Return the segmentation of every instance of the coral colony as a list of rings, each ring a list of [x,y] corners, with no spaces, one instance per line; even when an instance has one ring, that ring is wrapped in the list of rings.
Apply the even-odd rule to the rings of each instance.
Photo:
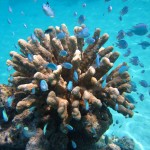
[[[127,117],[132,117],[133,113],[134,105],[125,97],[125,93],[131,93],[130,76],[128,73],[128,65],[124,62],[112,71],[109,71],[119,56],[119,52],[113,52],[113,47],[111,46],[104,48],[103,46],[109,38],[109,34],[105,34],[100,37],[100,29],[96,28],[94,33],[91,37],[87,27],[84,25],[75,27],[74,32],[75,36],[70,36],[65,24],[62,24],[60,27],[56,26],[55,28],[51,26],[45,32],[40,29],[35,29],[34,33],[28,39],[28,41],[21,39],[18,42],[20,48],[21,54],[14,51],[10,51],[11,60],[7,60],[7,63],[9,71],[13,68],[15,72],[9,76],[9,85],[0,85],[0,107],[0,119],[1,128],[0,135],[0,145],[4,147],[30,150],[31,149],[41,149],[45,150],[50,149],[56,150],[79,149],[90,149],[101,137],[108,129],[111,124],[113,123],[112,116],[108,108],[109,107]],[[83,45],[87,45],[86,49]],[[90,38],[85,40],[84,38]]]

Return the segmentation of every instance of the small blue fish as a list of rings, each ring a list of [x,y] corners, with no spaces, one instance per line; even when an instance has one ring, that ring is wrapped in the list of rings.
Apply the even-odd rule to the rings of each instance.
[[[91,37],[90,37],[86,39],[86,43],[90,45],[94,43],[95,41],[95,39]]]
[[[41,80],[40,83],[40,87],[42,91],[47,91],[48,89],[48,85],[46,81],[45,80]]]
[[[8,18],[7,20],[8,24],[12,24],[12,23],[11,19]]]
[[[75,34],[78,38],[86,38],[90,36],[90,35],[89,31],[87,27],[86,27],[82,29],[79,33]]]
[[[29,53],[28,53],[27,57],[28,57],[29,62],[33,62],[33,54]]]
[[[129,47],[123,55],[124,57],[128,57],[131,53],[131,51]]]
[[[59,55],[63,57],[67,56],[68,52],[67,54],[67,51],[63,50],[61,50],[59,54]]]
[[[28,127],[24,127],[22,132],[24,136],[24,137],[29,138],[30,138],[36,134],[36,131],[30,131]]]
[[[29,108],[30,112],[33,112],[36,108],[36,106],[33,106]]]
[[[14,44],[15,49],[18,49],[18,45],[16,44]]]
[[[8,118],[5,108],[2,112],[3,118],[5,122],[8,122]]]
[[[126,71],[128,71],[129,67],[125,65],[123,65],[119,68],[118,72],[121,74],[125,72]]]
[[[138,56],[134,56],[130,58],[129,62],[133,65],[138,66],[140,62],[139,57]]]
[[[34,33],[32,33],[31,36],[32,41],[35,42],[37,41],[37,39]]]
[[[145,49],[150,46],[150,42],[146,41],[141,41],[143,42],[138,43],[138,45],[141,45],[142,49]]]
[[[117,44],[116,42],[116,46],[120,48],[121,49],[126,49],[128,47],[128,43],[124,40],[119,40]]]
[[[141,36],[142,36],[148,33],[148,25],[147,25],[143,23],[138,23],[140,24],[136,24],[135,27],[134,25],[130,31],[136,35]]]
[[[65,62],[62,64],[63,67],[67,69],[71,69],[73,66],[71,63]]]
[[[7,98],[7,107],[11,107],[14,99],[15,99],[14,95],[10,96]]]
[[[23,126],[20,124],[18,124],[16,127],[17,131],[18,130]]]
[[[126,33],[122,30],[121,29],[118,33],[117,38],[116,36],[117,40],[120,40],[124,38]]]
[[[73,139],[71,142],[73,149],[76,149],[77,147],[77,145]]]
[[[66,35],[67,34],[62,31],[57,34],[57,39],[64,39]]]
[[[46,133],[46,131],[48,124],[47,122],[44,126],[43,131],[44,136]]]
[[[100,58],[101,58],[99,54],[97,52],[95,62],[97,68],[101,67],[100,66]]]
[[[77,71],[74,71],[73,76],[73,80],[76,82],[78,82],[78,75]]]
[[[55,16],[54,12],[50,6],[48,2],[47,3],[42,5],[42,7],[44,12],[47,16],[54,17]]]
[[[10,80],[12,82],[14,78],[12,78],[14,77],[10,75],[9,81]]]
[[[144,99],[144,94],[141,93],[139,97],[142,102]]]
[[[11,66],[10,64],[7,68],[8,71],[11,71],[13,68],[12,64]]]
[[[73,127],[71,125],[67,124],[65,125],[68,130],[72,131],[73,129]]]
[[[73,87],[73,82],[71,81],[69,81],[67,86],[67,90],[70,91],[72,91]]]
[[[49,63],[43,66],[45,67],[52,70],[57,70],[57,65],[53,63]]]
[[[26,28],[27,28],[27,26],[24,22],[23,26]]]
[[[86,3],[84,3],[83,2],[82,7],[86,7]]]
[[[146,88],[150,86],[149,85],[147,81],[145,80],[140,80],[139,83],[140,85]]]
[[[76,16],[77,16],[78,13],[76,12],[75,11],[73,15]]]
[[[145,73],[145,70],[142,70],[141,73]]]
[[[31,94],[35,94],[35,88],[32,88],[31,93]]]
[[[125,98],[131,103],[136,104],[137,103],[134,98],[130,95],[125,95]]]
[[[106,134],[105,136],[105,144],[107,145],[109,142],[109,138]]]
[[[9,13],[12,13],[13,11],[11,6],[9,6],[8,9]]]
[[[85,16],[84,15],[80,15],[78,19],[78,22],[80,25],[84,23],[85,19]]]
[[[88,100],[84,99],[85,110],[88,111],[89,109],[89,104]]]
[[[107,9],[109,13],[112,11],[112,6],[110,4]]]
[[[131,90],[132,91],[136,92],[137,90],[137,86],[135,82],[131,81],[130,80]]]
[[[119,108],[119,106],[116,102],[115,109],[117,112]]]
[[[107,83],[106,84],[107,74],[105,74],[102,78],[103,81],[101,86],[103,87],[101,88],[105,88]]]
[[[126,5],[125,8],[124,6],[120,12],[121,17],[122,16],[128,13],[128,7]]]

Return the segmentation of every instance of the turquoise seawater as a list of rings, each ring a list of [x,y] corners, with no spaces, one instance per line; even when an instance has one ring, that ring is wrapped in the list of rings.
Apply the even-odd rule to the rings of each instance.
[[[72,36],[73,34],[73,27],[78,25],[78,17],[82,14],[86,16],[85,22],[91,33],[98,27],[102,29],[102,33],[107,33],[111,36],[105,46],[111,45],[117,42],[116,36],[119,30],[128,31],[133,26],[139,23],[144,23],[148,25],[148,29],[150,30],[150,0],[128,0],[124,2],[121,0],[113,0],[106,2],[103,0],[51,0],[50,5],[55,13],[55,17],[51,18],[45,15],[42,9],[42,4],[47,1],[41,0],[0,0],[0,83],[8,84],[7,80],[9,73],[7,70],[6,60],[10,58],[8,53],[13,50],[19,52],[19,48],[15,48],[14,44],[17,44],[18,39],[25,39],[32,34],[35,28],[40,28],[44,30],[50,25],[54,26],[58,26],[64,22],[67,26]],[[137,92],[144,94],[144,99],[142,102],[139,98],[139,94],[132,92],[131,94],[137,102],[135,110],[139,112],[134,114],[133,118],[126,118],[112,110],[114,121],[119,120],[119,124],[111,127],[107,132],[109,135],[114,134],[120,136],[127,135],[135,140],[136,146],[136,150],[150,150],[150,94],[149,96],[150,87],[146,88],[142,87],[139,83],[140,80],[146,80],[150,85],[150,47],[142,50],[141,46],[137,44],[142,41],[146,41],[150,42],[150,37],[149,39],[146,35],[142,36],[135,35],[131,37],[125,36],[125,40],[128,42],[128,46],[131,50],[131,55],[128,57],[123,57],[124,49],[120,49],[117,47],[113,48],[121,53],[121,57],[116,61],[115,66],[122,62],[129,62],[129,58],[133,56],[138,56],[140,60],[144,65],[144,68],[137,66],[128,63],[130,67],[129,71],[132,77],[131,80],[135,82],[137,86]],[[128,6],[129,10],[127,14],[124,15],[122,21],[119,20],[119,12],[124,6]],[[112,11],[108,13],[107,9],[110,4],[112,7]],[[12,9],[12,14],[7,10],[10,5]],[[86,3],[86,7],[82,7],[82,3]],[[77,16],[73,16],[74,12],[78,12]],[[11,19],[11,24],[8,23],[7,19]],[[143,69],[146,71],[142,74],[141,72]],[[23,27],[26,23],[27,28]],[[122,126],[119,128],[120,124]]]

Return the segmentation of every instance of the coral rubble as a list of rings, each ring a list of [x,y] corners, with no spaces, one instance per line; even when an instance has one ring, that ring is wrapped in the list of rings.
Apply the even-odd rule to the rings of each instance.
[[[107,41],[109,37],[108,33],[101,36],[100,35],[101,30],[97,27],[93,35],[94,42],[85,48],[85,38],[87,30],[85,24],[80,27],[76,26],[74,29],[75,36],[70,36],[67,28],[65,24],[62,24],[61,27],[49,27],[46,33],[40,29],[35,29],[34,33],[36,37],[30,37],[27,42],[21,38],[18,42],[20,48],[21,54],[14,51],[10,51],[11,60],[7,60],[7,66],[13,66],[15,72],[10,76],[9,80],[10,86],[1,85],[0,101],[1,113],[5,108],[8,121],[4,121],[2,113],[1,116],[0,146],[19,149],[24,149],[28,150],[32,149],[41,149],[45,150],[50,149],[56,150],[71,149],[71,147],[79,149],[90,149],[91,145],[98,141],[101,136],[106,132],[113,121],[112,116],[108,108],[109,107],[126,116],[131,117],[133,116],[134,105],[125,98],[124,93],[131,93],[130,76],[126,70],[122,72],[123,66],[127,67],[127,63],[123,63],[110,72],[110,70],[119,56],[119,52],[114,52],[112,46],[106,47],[107,48],[102,47]],[[12,106],[8,107],[8,99],[13,95]],[[63,37],[60,36],[63,32]]]

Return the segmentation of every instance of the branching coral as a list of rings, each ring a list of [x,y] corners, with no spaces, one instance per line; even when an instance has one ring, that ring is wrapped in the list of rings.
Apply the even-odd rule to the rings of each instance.
[[[76,143],[78,149],[83,149],[91,145],[97,141],[102,136],[112,123],[112,116],[108,108],[109,107],[126,116],[132,117],[133,115],[132,109],[134,109],[134,105],[129,102],[124,96],[126,92],[130,93],[130,76],[127,71],[119,72],[123,67],[127,67],[126,62],[120,65],[112,71],[108,73],[119,56],[119,52],[113,52],[113,47],[111,46],[104,48],[103,46],[109,38],[109,34],[105,34],[100,37],[100,28],[96,29],[93,36],[94,42],[85,48],[84,31],[86,29],[85,25],[80,27],[76,26],[74,29],[75,36],[70,36],[65,23],[60,26],[55,28],[51,26],[47,30],[51,32],[45,34],[41,29],[35,29],[34,33],[36,37],[28,38],[28,42],[22,39],[18,41],[20,48],[21,54],[14,51],[9,52],[12,59],[7,61],[7,65],[12,66],[16,71],[11,75],[14,79],[8,79],[12,86],[7,86],[1,85],[1,98],[2,102],[1,105],[3,110],[5,107],[9,119],[7,123],[1,120],[2,124],[1,138],[0,145],[11,147],[22,148],[26,147],[27,150],[36,148],[37,150],[39,146],[44,149],[69,149],[72,142]],[[11,108],[6,107],[8,97],[13,95],[14,99]],[[62,38],[58,38],[57,34],[61,35],[62,32],[66,36]],[[66,52],[64,56],[59,54],[64,50]],[[41,129],[46,130],[44,134],[42,134]],[[42,90],[42,86],[44,86],[45,90]],[[37,145],[33,142],[37,140]],[[44,80],[43,85],[40,82]],[[10,133],[6,137],[6,133]],[[18,138],[20,139],[20,143],[18,142]]]

